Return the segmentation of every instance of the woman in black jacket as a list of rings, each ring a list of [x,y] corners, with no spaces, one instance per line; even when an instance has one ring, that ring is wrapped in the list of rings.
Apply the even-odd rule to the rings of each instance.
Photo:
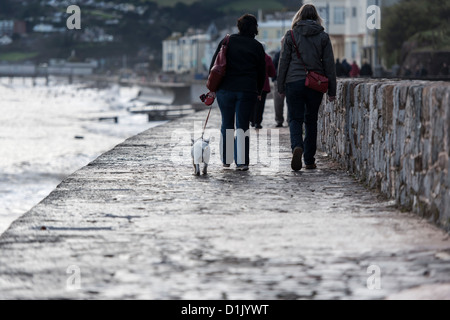
[[[301,60],[298,58],[296,49],[292,39],[290,30],[286,33],[281,51],[278,73],[278,92],[283,95],[285,94],[288,107],[291,144],[293,154],[291,166],[294,171],[302,170],[302,157],[304,153],[305,169],[316,169],[315,157],[317,142],[317,125],[319,108],[323,98],[323,93],[311,89],[305,86],[306,75],[305,66],[308,71],[313,71],[325,75],[329,80],[328,96],[330,101],[334,101],[336,94],[336,69],[333,51],[329,37],[322,26],[322,20],[313,4],[304,4],[294,17],[292,27],[295,42],[300,52]],[[303,123],[305,127],[305,137],[303,140]]]
[[[254,38],[258,33],[257,19],[253,15],[247,14],[238,19],[237,25],[239,30],[239,34],[234,34],[230,36],[226,58],[227,62],[226,74],[216,93],[217,99],[222,116],[221,137],[221,156],[224,167],[229,167],[233,160],[233,155],[238,170],[247,171],[249,168],[249,124],[253,109],[258,97],[260,97],[264,86],[266,70],[265,69],[265,53],[262,45]],[[224,39],[219,44],[211,63],[211,69]],[[235,136],[235,118],[236,120],[236,139]]]

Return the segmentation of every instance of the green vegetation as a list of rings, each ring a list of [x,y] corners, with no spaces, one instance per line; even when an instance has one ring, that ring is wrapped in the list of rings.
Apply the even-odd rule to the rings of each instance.
[[[37,52],[28,53],[20,52],[8,52],[6,53],[0,53],[0,61],[16,62],[20,61],[27,60],[31,59],[39,55],[38,54]]]
[[[165,6],[168,7],[173,7],[178,3],[187,4],[185,5],[190,5],[196,2],[200,2],[200,0],[142,0],[140,1],[144,3],[149,2],[153,2],[157,4],[161,7]],[[204,0],[204,2],[208,2],[206,1]]]
[[[409,44],[408,50],[419,48],[429,47],[435,50],[441,50],[450,45],[450,1],[434,0],[401,0],[399,3],[391,7],[384,9],[382,23],[382,27],[380,31],[380,35],[383,42],[383,52],[387,60],[392,63],[401,63],[405,57],[406,52],[402,52],[404,45]]]
[[[90,15],[95,16],[104,20],[106,20],[120,18],[120,15],[108,13],[104,12],[100,10],[85,10],[84,12],[83,10],[83,15],[86,14]]]
[[[442,27],[437,29],[424,31],[417,33],[408,40],[410,41],[414,41],[421,44],[429,44],[433,50],[441,50],[445,47],[450,46],[450,34],[449,30],[444,30]]]
[[[219,10],[225,12],[235,12],[256,11],[259,9],[270,11],[281,10],[284,8],[283,4],[276,0],[248,0],[244,1],[230,1],[223,5],[219,7]]]
[[[26,37],[15,36],[13,44],[0,48],[1,60],[18,61],[30,59],[38,63],[46,62],[52,58],[67,58],[74,49],[79,59],[92,58],[105,60],[107,65],[121,65],[125,55],[129,64],[144,62],[150,63],[156,68],[161,67],[162,53],[162,40],[169,38],[174,31],[184,33],[189,29],[201,29],[206,30],[213,22],[219,30],[236,26],[236,18],[245,13],[257,14],[259,8],[265,13],[288,9],[297,10],[302,2],[298,0],[141,0],[94,0],[98,2],[110,2],[118,4],[128,3],[133,5],[140,10],[126,12],[119,7],[113,8],[106,8],[100,5],[82,5],[82,30],[70,30],[48,34],[42,34],[30,32],[36,24],[41,23],[51,24],[57,28],[65,29],[65,19],[68,15],[64,13],[61,19],[55,18],[55,13],[60,12],[64,9],[47,6],[43,0],[28,0],[24,1],[10,0],[0,0],[0,19],[11,19],[27,21],[27,29],[30,34]],[[94,41],[87,43],[85,37],[87,29],[103,32],[114,37],[114,42],[99,43]],[[106,21],[117,19],[117,24],[106,23]],[[91,33],[91,37],[95,37],[95,33]]]

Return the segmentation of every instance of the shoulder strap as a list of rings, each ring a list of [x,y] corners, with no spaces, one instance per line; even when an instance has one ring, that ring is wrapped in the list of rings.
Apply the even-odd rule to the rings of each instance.
[[[230,34],[227,34],[224,40],[223,45],[227,46],[229,43],[230,38]]]
[[[296,50],[297,56],[298,58],[301,62],[302,63],[306,73],[308,74],[308,71],[305,64],[304,65],[303,59],[302,59],[298,48],[295,40],[293,30],[290,30],[290,32],[293,44]]]

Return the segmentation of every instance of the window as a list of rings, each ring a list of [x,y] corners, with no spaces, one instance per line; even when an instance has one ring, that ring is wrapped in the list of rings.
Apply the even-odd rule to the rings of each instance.
[[[266,40],[267,40],[269,36],[268,37],[268,32],[269,31],[265,30],[263,32],[263,39]]]
[[[327,14],[327,7],[318,7],[317,10],[320,16],[324,19],[328,19]]]
[[[356,57],[358,48],[357,47],[357,42],[353,41],[351,43],[351,49],[352,59],[355,59]]]
[[[334,10],[334,24],[345,24],[345,7],[335,7]]]
[[[173,67],[173,53],[167,53],[167,67],[168,69],[172,69]]]
[[[358,8],[354,7],[352,9],[352,16],[355,17],[357,16],[357,9]]]

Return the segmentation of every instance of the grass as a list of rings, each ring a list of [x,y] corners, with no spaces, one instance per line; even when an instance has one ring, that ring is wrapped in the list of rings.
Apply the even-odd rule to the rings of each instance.
[[[285,7],[281,3],[276,0],[246,0],[244,1],[237,1],[226,4],[220,7],[220,10],[224,12],[236,11],[239,12],[257,12],[258,9],[266,10],[270,11],[275,10],[281,10]]]
[[[258,9],[269,10],[280,10],[284,8],[283,4],[276,0],[230,0],[226,1],[223,1],[223,5],[220,6],[220,10],[224,12],[228,12],[233,11],[237,12],[246,11],[252,11],[256,12]],[[208,0],[141,0],[142,2],[151,1],[156,3],[160,6],[173,7],[179,2],[184,4],[189,5],[196,2],[208,2]]]
[[[187,5],[189,5],[196,2],[200,2],[201,0],[142,0],[142,2],[154,2],[158,4],[158,6],[163,7],[163,6],[168,7],[173,7],[177,4],[175,3],[183,3]],[[203,0],[204,1],[206,0]]]
[[[26,60],[31,59],[37,56],[40,53],[34,52],[25,53],[23,52],[10,52],[8,53],[0,53],[0,61],[16,62]]]
[[[120,16],[103,12],[104,11],[96,10],[91,10],[86,12],[86,13],[92,15],[92,16],[96,16],[105,20],[116,19],[116,18],[120,18]]]

